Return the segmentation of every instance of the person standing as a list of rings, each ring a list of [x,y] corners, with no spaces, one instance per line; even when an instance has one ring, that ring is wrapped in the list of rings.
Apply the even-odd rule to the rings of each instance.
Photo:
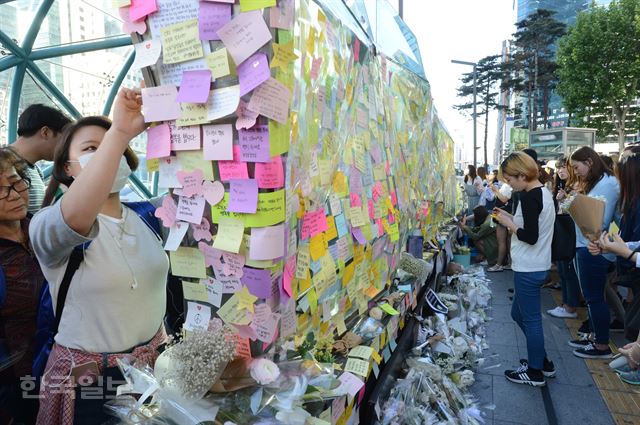
[[[513,216],[500,209],[493,210],[497,221],[507,228],[512,235],[511,247],[512,267],[514,274],[514,294],[511,315],[526,336],[528,359],[521,362],[520,367],[514,370],[505,370],[505,377],[511,382],[536,386],[546,385],[545,376],[550,377],[555,376],[555,366],[548,358],[545,349],[542,323],[540,290],[548,275],[551,265],[551,245],[554,227],[555,209],[551,192],[538,180],[539,174],[538,165],[530,156],[522,152],[516,152],[508,156],[501,165],[501,173],[504,180],[516,191],[520,192],[520,199]]]
[[[25,161],[27,176],[31,182],[31,186],[29,190],[29,203],[28,212],[33,214],[41,208],[45,195],[45,186],[44,177],[40,169],[36,164],[40,160],[52,161],[55,149],[61,137],[63,129],[72,121],[59,110],[42,104],[34,104],[27,107],[19,117],[17,132],[18,136],[17,140],[5,148],[10,150],[21,159]]]
[[[468,171],[464,178],[464,190],[468,200],[468,214],[472,214],[473,209],[477,206],[483,189],[482,183],[482,179],[478,176],[476,171],[476,167],[472,165],[468,165]]]

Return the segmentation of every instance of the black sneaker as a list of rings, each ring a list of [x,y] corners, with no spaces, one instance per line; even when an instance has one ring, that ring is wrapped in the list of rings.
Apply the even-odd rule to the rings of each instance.
[[[531,385],[537,387],[547,385],[543,374],[540,370],[530,369],[527,364],[522,364],[518,369],[514,370],[506,370],[504,373],[506,379],[512,382],[520,384],[526,384]]]
[[[591,333],[591,329],[588,318],[587,320],[583,321],[582,325],[580,327],[577,332],[579,336],[583,336],[588,335]]]
[[[568,341],[568,345],[574,348],[583,348],[591,344],[592,342],[589,338],[588,334],[587,336],[583,336],[578,339]]]
[[[608,346],[605,350],[600,350],[595,347],[595,345],[590,343],[588,346],[574,350],[573,353],[577,357],[589,359],[607,359],[613,357],[612,352]]]
[[[514,288],[508,288],[508,292],[510,293],[514,293]]]
[[[545,357],[543,364],[542,374],[546,377],[551,378],[555,377],[556,375],[556,371],[554,363],[546,358]],[[520,364],[527,367],[528,369],[528,360],[526,359],[520,359]]]
[[[624,332],[624,324],[618,320],[616,319],[614,320],[613,320],[609,326],[609,331],[617,333]]]

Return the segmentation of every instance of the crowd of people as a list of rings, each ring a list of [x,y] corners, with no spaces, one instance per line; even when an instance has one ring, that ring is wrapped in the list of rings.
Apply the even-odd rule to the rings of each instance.
[[[470,165],[464,187],[469,207],[469,215],[460,222],[461,230],[468,235],[479,254],[478,260],[486,262],[488,273],[512,269],[514,273],[514,292],[511,316],[526,336],[528,357],[515,369],[505,371],[505,377],[512,382],[540,386],[545,385],[545,378],[555,376],[555,366],[547,356],[544,345],[541,305],[541,288],[550,283],[550,271],[556,267],[563,304],[546,312],[551,317],[575,320],[578,316],[577,310],[583,303],[587,306],[588,318],[579,329],[580,339],[568,341],[576,357],[592,359],[607,359],[614,356],[610,347],[610,332],[623,331],[630,343],[619,349],[621,357],[610,364],[624,382],[640,386],[640,294],[637,289],[640,282],[640,155],[640,146],[629,146],[615,159],[599,154],[590,147],[582,147],[555,161],[555,171],[546,168],[533,149],[512,153],[500,165],[497,176],[490,180]],[[578,193],[604,201],[604,210],[599,237],[586,238],[578,225],[571,226],[575,234],[575,251],[571,245],[552,265],[552,248],[557,221],[571,219],[566,213],[567,206]],[[496,203],[492,211],[480,202],[489,187]],[[473,226],[466,225],[473,218]],[[557,238],[566,236],[558,233]]]

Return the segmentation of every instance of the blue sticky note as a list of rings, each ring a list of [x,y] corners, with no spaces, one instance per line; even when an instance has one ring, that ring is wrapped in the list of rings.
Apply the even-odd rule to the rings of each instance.
[[[336,216],[335,217],[335,223],[336,227],[339,237],[342,237],[348,234],[348,230],[344,214],[340,214]]]

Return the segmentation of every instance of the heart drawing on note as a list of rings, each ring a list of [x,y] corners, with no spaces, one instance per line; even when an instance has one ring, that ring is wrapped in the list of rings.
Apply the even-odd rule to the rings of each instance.
[[[205,181],[202,186],[204,196],[207,202],[212,206],[217,205],[224,197],[225,191],[224,187],[222,183],[218,181]]]

